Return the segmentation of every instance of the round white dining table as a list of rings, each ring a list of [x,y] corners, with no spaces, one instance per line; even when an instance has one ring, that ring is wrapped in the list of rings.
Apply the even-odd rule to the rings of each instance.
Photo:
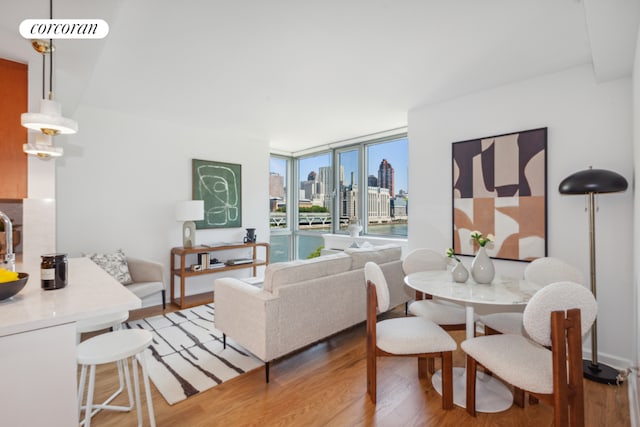
[[[543,286],[520,279],[496,277],[490,284],[477,284],[470,279],[465,283],[454,282],[450,271],[426,271],[411,274],[405,277],[405,282],[409,287],[436,297],[464,304],[466,311],[466,339],[473,338],[475,325],[475,305],[488,305],[513,306],[526,305],[529,299]],[[511,407],[513,400],[513,395],[507,386],[499,380],[491,376],[478,372],[476,380],[476,410],[480,412],[501,412]],[[466,407],[466,368],[456,367],[453,374],[454,378],[454,403],[462,407]],[[441,372],[437,371],[432,378],[433,387],[442,394],[442,383]]]

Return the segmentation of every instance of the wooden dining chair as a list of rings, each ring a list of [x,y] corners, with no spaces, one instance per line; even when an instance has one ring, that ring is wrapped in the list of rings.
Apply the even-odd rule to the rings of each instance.
[[[597,313],[597,305],[593,294],[585,287],[577,283],[565,281],[551,284],[538,291],[531,299],[525,309],[523,316],[524,327],[529,337],[513,334],[501,334],[476,337],[463,341],[461,347],[467,354],[466,407],[469,414],[476,417],[475,393],[477,365],[481,365],[517,389],[526,391],[540,400],[554,406],[554,426],[584,426],[584,407],[582,361],[582,336],[591,328]],[[524,408],[524,394],[515,393],[513,402]]]
[[[584,284],[584,277],[581,271],[575,267],[558,258],[550,257],[543,257],[533,261],[525,268],[524,277],[526,281],[535,283],[545,286],[551,283],[562,281],[569,281],[581,284]],[[521,312],[506,312],[502,313],[493,313],[481,316],[478,320],[484,324],[484,329],[485,335],[502,333],[517,334],[523,334],[523,316]]]
[[[416,299],[413,303],[409,304],[408,310],[411,314],[431,320],[447,331],[456,330],[466,330],[466,315],[465,308],[456,303],[443,300],[431,299],[431,295],[427,295],[427,299],[418,299],[419,291],[416,291]],[[427,271],[446,270],[447,262],[447,258],[433,250],[425,248],[418,248],[409,253],[403,262],[403,270],[406,276],[416,272]]]
[[[367,292],[367,391],[371,400],[375,405],[377,398],[377,358],[390,356],[413,357],[418,358],[418,374],[421,379],[427,377],[427,360],[439,357],[442,361],[442,409],[453,409],[453,382],[452,353],[457,347],[455,340],[445,331],[432,321],[419,317],[403,317],[377,321],[377,312],[387,311],[390,303],[389,290],[385,277],[380,267],[372,262],[367,262],[364,269]]]

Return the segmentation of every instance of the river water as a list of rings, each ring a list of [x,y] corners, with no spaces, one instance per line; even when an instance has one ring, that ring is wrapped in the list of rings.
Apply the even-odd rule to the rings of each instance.
[[[370,224],[368,227],[368,234],[377,237],[395,237],[402,238],[407,236],[407,224]],[[301,235],[299,238],[299,248],[298,259],[306,259],[308,255],[317,250],[317,248],[324,245],[324,240],[320,234],[330,232],[328,228],[327,230],[318,231],[318,236],[310,235]],[[289,260],[288,251],[288,242],[289,236],[276,236],[271,238],[270,262],[281,262]]]

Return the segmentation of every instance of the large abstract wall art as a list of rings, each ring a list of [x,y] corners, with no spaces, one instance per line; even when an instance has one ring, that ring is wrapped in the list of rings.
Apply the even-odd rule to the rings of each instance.
[[[196,222],[196,229],[211,228],[220,228],[241,227],[242,223],[241,188],[241,165],[203,160],[192,159],[193,200],[204,200],[204,220]]]
[[[547,127],[514,133],[452,143],[452,167],[453,247],[455,254],[472,255],[477,250],[469,236],[473,230],[495,235],[495,242],[487,247],[487,253],[494,258],[511,260],[528,261],[547,255],[546,174]]]

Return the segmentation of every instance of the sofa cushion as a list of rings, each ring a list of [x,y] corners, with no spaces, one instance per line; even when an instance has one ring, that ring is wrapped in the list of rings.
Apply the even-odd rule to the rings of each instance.
[[[271,292],[278,287],[340,273],[350,270],[352,262],[350,257],[343,253],[338,253],[305,260],[300,260],[271,264],[267,266],[265,273],[263,289]]]
[[[398,260],[401,258],[401,247],[393,244],[387,244],[389,245],[374,246],[370,248],[346,248],[344,252],[348,254],[351,258],[351,270],[364,268],[364,265],[368,262],[373,262],[379,265],[382,264]]]
[[[127,285],[133,282],[128,266],[125,253],[120,249],[115,252],[103,254],[101,253],[93,253],[85,255],[88,257],[99,266],[122,284]]]

